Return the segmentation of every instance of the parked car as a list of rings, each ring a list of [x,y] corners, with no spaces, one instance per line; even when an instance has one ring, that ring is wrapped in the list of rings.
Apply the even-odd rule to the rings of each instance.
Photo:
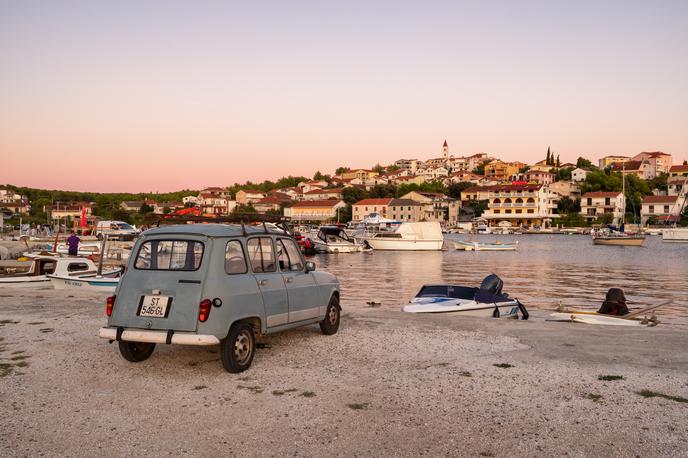
[[[96,225],[95,234],[98,239],[102,239],[104,235],[107,235],[109,239],[126,240],[134,240],[137,236],[139,232],[137,229],[125,222],[121,221],[99,221]]]
[[[332,274],[316,271],[314,263],[305,261],[295,241],[287,232],[273,227],[230,224],[195,224],[164,226],[146,231],[135,243],[126,273],[119,283],[114,296],[107,299],[107,326],[100,329],[99,336],[117,342],[122,356],[130,362],[144,361],[153,353],[156,344],[220,345],[222,364],[227,371],[236,373],[246,370],[252,363],[256,346],[256,335],[273,333],[302,326],[318,323],[323,334],[336,334],[340,323],[340,292],[338,279]]]

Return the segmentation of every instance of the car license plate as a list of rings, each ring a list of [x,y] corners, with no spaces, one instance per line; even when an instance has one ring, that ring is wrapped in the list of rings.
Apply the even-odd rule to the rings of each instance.
[[[168,296],[152,295],[154,296],[142,296],[139,311],[139,316],[163,318],[167,316],[168,309],[172,301],[172,297]]]

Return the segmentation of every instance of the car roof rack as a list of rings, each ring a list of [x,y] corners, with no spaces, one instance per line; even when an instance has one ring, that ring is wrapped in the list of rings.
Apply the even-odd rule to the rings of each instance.
[[[171,215],[163,216],[156,221],[158,227],[162,224],[207,224],[211,223],[218,224],[241,224],[243,236],[247,235],[246,228],[246,224],[255,226],[257,222],[261,224],[265,233],[269,233],[266,223],[271,223],[289,235],[293,237],[293,232],[290,225],[291,217],[276,215],[269,215],[258,213],[237,213],[230,216],[213,217],[209,216]]]

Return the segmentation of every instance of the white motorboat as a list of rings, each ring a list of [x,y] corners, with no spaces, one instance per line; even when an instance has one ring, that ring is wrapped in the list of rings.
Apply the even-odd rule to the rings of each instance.
[[[364,243],[375,250],[427,251],[438,251],[442,249],[444,240],[441,227],[439,222],[412,222],[401,224],[398,229],[393,232],[381,232],[368,236],[362,237]]]
[[[360,252],[365,249],[363,245],[358,243],[347,234],[341,226],[322,226],[315,237],[311,239],[317,252],[326,253],[349,253]]]
[[[403,311],[409,313],[426,313],[480,317],[513,318],[518,318],[518,312],[522,314],[522,319],[528,319],[529,315],[525,307],[516,299],[502,293],[503,281],[495,275],[490,275],[484,279],[479,288],[453,285],[424,285],[414,299],[407,305],[403,307]]]
[[[455,241],[454,244],[455,249],[459,250],[472,251],[516,251],[518,245],[518,241],[511,243],[503,243],[499,241],[492,243],[485,243],[474,241]]]
[[[97,267],[90,259],[84,258],[44,256],[36,256],[28,260],[6,261],[0,262],[0,286],[18,287],[49,286],[50,280],[49,275],[55,275],[70,278],[89,278],[97,276]],[[103,272],[103,276],[118,276],[121,272],[120,268]]]
[[[662,242],[683,243],[688,243],[688,227],[673,227],[662,230]]]

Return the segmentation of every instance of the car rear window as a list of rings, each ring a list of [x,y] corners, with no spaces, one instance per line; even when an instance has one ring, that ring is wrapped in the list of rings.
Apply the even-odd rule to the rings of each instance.
[[[151,240],[143,243],[138,252],[135,264],[135,268],[141,270],[167,270],[190,271],[198,270],[202,260],[204,249],[204,244],[200,242],[187,240]]]

